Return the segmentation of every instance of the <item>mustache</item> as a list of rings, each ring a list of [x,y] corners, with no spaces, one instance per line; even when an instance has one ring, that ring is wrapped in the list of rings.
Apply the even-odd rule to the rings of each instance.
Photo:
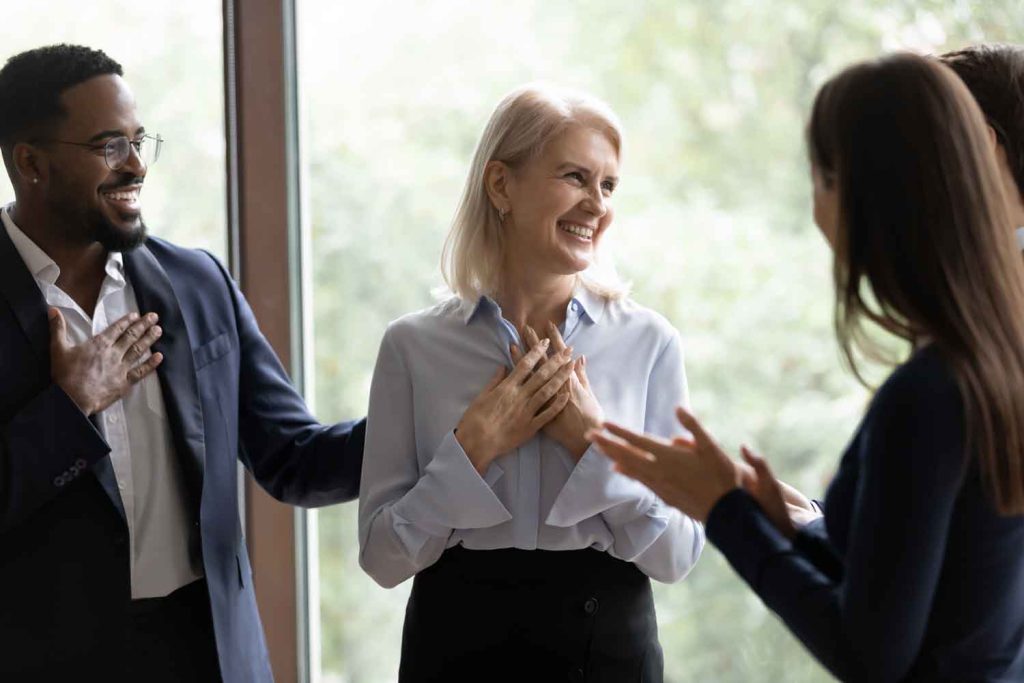
[[[117,181],[101,185],[99,189],[101,191],[105,191],[136,186],[142,187],[145,178],[131,174],[125,174],[117,179]]]

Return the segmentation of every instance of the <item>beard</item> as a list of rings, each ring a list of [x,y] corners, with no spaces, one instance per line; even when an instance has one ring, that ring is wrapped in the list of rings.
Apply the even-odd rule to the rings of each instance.
[[[66,227],[68,237],[76,242],[92,243],[97,242],[110,252],[130,252],[144,243],[148,236],[147,228],[140,213],[135,217],[134,226],[127,229],[116,225],[96,206],[83,206],[75,200],[75,195],[66,184],[63,177],[54,172],[54,189],[49,202],[51,209]],[[130,176],[119,184],[132,184]]]
[[[148,236],[147,228],[140,214],[136,226],[127,231],[118,228],[114,225],[103,215],[98,211],[93,211],[89,221],[91,236],[95,242],[99,242],[108,252],[130,252],[143,244]]]

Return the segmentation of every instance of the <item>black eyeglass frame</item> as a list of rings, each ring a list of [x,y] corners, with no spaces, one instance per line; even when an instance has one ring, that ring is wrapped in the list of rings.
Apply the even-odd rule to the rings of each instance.
[[[102,143],[87,143],[54,139],[44,139],[33,141],[37,143],[54,143],[77,146],[96,152],[102,150],[104,154],[104,160],[109,169],[113,171],[119,171],[128,161],[131,154],[130,148],[134,147],[137,156],[142,159],[141,147],[146,140],[151,140],[155,146],[151,159],[148,163],[144,162],[148,166],[156,162],[159,158],[164,139],[158,134],[153,135],[145,134],[136,139],[132,139],[125,135],[115,136]],[[115,145],[120,145],[122,140],[126,140],[129,147],[122,161],[116,164],[111,163],[111,158],[117,151]]]

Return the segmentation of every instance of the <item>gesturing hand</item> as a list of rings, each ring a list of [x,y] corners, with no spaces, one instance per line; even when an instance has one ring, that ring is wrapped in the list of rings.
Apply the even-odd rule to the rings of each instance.
[[[586,359],[582,356],[573,363],[573,372],[568,381],[560,391],[567,394],[568,399],[560,413],[543,427],[543,433],[561,444],[578,463],[590,444],[585,434],[592,429],[599,429],[604,419],[603,411],[596,397],[592,391],[585,370]],[[565,352],[566,346],[556,325],[549,321],[547,329],[548,337],[555,352]],[[526,326],[524,333],[524,340],[532,350],[542,342],[532,327]],[[520,352],[513,345],[513,360],[517,360]]]
[[[78,346],[72,346],[67,336],[66,324],[60,310],[53,308],[48,311],[50,328],[51,377],[87,416],[103,410],[124,396],[132,386],[154,371],[164,358],[157,352],[142,362],[144,355],[162,334],[157,315],[152,312],[142,317],[135,313],[128,314],[110,325],[107,329]]]
[[[724,495],[741,484],[741,470],[703,428],[696,418],[682,408],[677,408],[677,417],[683,426],[693,435],[689,438],[680,437],[671,441],[643,435],[610,423],[604,423],[610,435],[599,432],[589,432],[590,437],[616,464],[616,469],[646,485],[667,503],[676,507],[692,518],[704,522],[715,503]]]
[[[743,486],[757,501],[777,529],[790,539],[794,536],[797,528],[821,516],[806,497],[796,489],[777,479],[766,461],[744,445],[741,450],[744,459],[749,467],[745,468],[742,473]]]
[[[559,391],[573,372],[571,353],[567,350],[546,358],[548,343],[541,343],[520,359],[510,373],[506,368],[500,368],[489,383],[467,408],[456,429],[456,438],[479,473],[483,474],[491,462],[501,454],[517,447],[530,438],[561,411],[569,397]]]

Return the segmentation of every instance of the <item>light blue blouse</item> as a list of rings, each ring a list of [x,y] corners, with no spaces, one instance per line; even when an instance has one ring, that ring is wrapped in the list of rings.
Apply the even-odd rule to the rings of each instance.
[[[577,464],[559,443],[541,433],[495,460],[481,478],[453,434],[465,410],[501,365],[512,367],[508,344],[522,342],[493,299],[482,297],[475,303],[456,298],[391,322],[383,338],[372,382],[359,504],[360,565],[379,584],[391,588],[434,563],[446,548],[459,544],[477,550],[509,548],[559,550],[594,548],[635,564],[650,577],[667,583],[682,579],[698,559],[704,543],[703,527],[664,503],[646,487],[613,471],[609,460],[592,446]],[[674,406],[688,403],[682,349],[678,334],[662,316],[627,300],[611,301],[580,288],[569,304],[562,334],[576,355],[586,355],[588,378],[607,418],[631,428],[668,437],[683,433],[674,416]]]

